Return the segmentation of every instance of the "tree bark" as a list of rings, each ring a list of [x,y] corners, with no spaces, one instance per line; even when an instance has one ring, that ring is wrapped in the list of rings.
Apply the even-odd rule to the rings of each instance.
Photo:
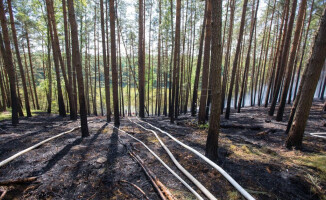
[[[38,102],[38,98],[37,93],[35,80],[34,75],[34,69],[33,71],[34,66],[33,66],[31,53],[30,46],[28,31],[26,27],[26,26],[25,24],[26,38],[28,50],[28,53],[29,57],[31,74],[33,86],[33,90],[36,104],[36,107],[39,111],[40,107]]]
[[[172,76],[173,81],[171,102],[170,111],[170,119],[171,123],[174,123],[175,116],[177,116],[178,109],[178,105],[179,89],[178,91],[179,78],[178,73],[179,75],[179,70],[180,50],[180,34],[181,14],[181,0],[177,0],[176,13],[176,21],[175,32],[174,47],[174,51],[173,70],[173,78]]]
[[[78,29],[76,20],[75,15],[74,4],[73,0],[68,0],[68,6],[69,20],[71,29],[72,49],[73,49],[72,54],[72,62],[75,67],[77,76],[78,85],[79,103],[80,107],[81,129],[82,133],[82,137],[85,137],[89,136],[87,119],[87,115],[85,97],[83,78],[82,69],[82,65],[80,56],[80,52],[78,38]]]
[[[243,36],[245,20],[247,6],[248,0],[244,0],[243,5],[243,7],[241,21],[239,34],[238,41],[236,49],[235,57],[234,59],[232,71],[229,92],[228,96],[227,105],[225,116],[226,119],[229,119],[230,114],[230,110],[232,94],[234,82],[235,77],[237,69],[238,63],[239,54],[240,54],[242,40]]]
[[[61,85],[61,81],[58,57],[57,55],[57,51],[55,49],[53,31],[51,19],[51,16],[48,4],[50,4],[50,0],[46,0],[47,6],[48,20],[48,24],[51,40],[52,49],[53,53],[53,58],[55,66],[56,77],[57,87],[58,103],[59,111],[59,115],[65,117],[66,115],[66,111],[65,107],[64,102]]]
[[[200,104],[198,118],[198,123],[200,124],[204,124],[206,120],[206,107],[208,91],[208,80],[210,76],[209,75],[210,54],[211,38],[211,19],[212,13],[211,0],[207,0],[207,9],[205,14],[206,16],[206,26],[205,37],[204,56],[203,63],[202,80],[202,84],[201,82],[202,87],[201,89]]]
[[[138,64],[139,92],[139,115],[142,119],[143,118],[145,117],[145,113],[144,109],[145,105],[144,106],[145,100],[145,59],[143,45],[144,36],[143,31],[143,14],[144,10],[143,5],[143,0],[139,0],[139,34],[138,39],[139,37],[138,48]],[[110,52],[113,53],[113,52],[114,51]]]
[[[119,112],[119,108],[118,89],[118,78],[117,67],[116,56],[116,52],[115,25],[115,13],[114,0],[110,0],[109,8],[110,18],[110,26],[111,46],[111,62],[112,74],[113,94],[114,114],[114,123],[117,127],[118,126],[120,125]]]
[[[227,88],[227,84],[228,72],[230,61],[230,57],[232,41],[233,30],[234,20],[235,2],[235,0],[231,0],[230,11],[231,9],[230,18],[230,23],[228,35],[227,44],[227,48],[224,65],[223,76],[222,84],[221,99],[221,113],[223,113],[223,110],[225,106],[225,96]]]
[[[109,76],[109,67],[107,63],[106,50],[105,36],[104,21],[104,9],[103,0],[100,0],[101,18],[101,28],[102,42],[103,60],[104,71],[105,81],[105,88],[106,104],[106,108],[107,122],[109,122],[111,121],[110,112],[110,104],[109,89],[110,85]]]
[[[210,73],[215,75],[210,80],[212,88],[212,102],[211,113],[209,121],[209,126],[205,152],[206,156],[212,160],[217,160],[218,156],[218,142],[220,123],[220,114],[221,108],[220,110],[221,100],[221,76],[222,54],[222,43],[221,39],[222,21],[222,1],[212,1],[212,10],[215,12],[212,12],[212,30],[214,33],[212,36],[212,43],[211,54],[212,52],[211,60]]]
[[[68,81],[69,87],[68,85],[70,92],[70,96],[71,100],[69,100],[70,112],[70,118],[74,120],[77,120],[77,110],[76,106],[74,102],[75,102],[74,98],[78,98],[72,94],[72,76],[71,57],[70,46],[69,42],[68,25],[67,15],[66,6],[66,0],[62,0],[63,15],[64,21],[64,29],[65,41],[66,61],[67,65]]]
[[[297,49],[301,30],[302,30],[304,14],[306,9],[307,0],[302,0],[300,6],[296,24],[296,29],[295,29],[293,41],[291,50],[290,54],[290,58],[288,62],[287,69],[286,77],[285,80],[282,94],[278,111],[276,118],[277,121],[282,121],[286,100],[291,79],[292,72]]]
[[[31,113],[29,101],[29,97],[27,87],[26,81],[25,74],[22,63],[19,50],[17,37],[15,25],[14,18],[12,11],[11,0],[7,0],[9,12],[10,17],[10,21],[12,33],[16,54],[18,65],[19,68],[22,81],[24,95],[25,103],[25,107],[27,115],[27,117],[31,117],[32,116]]]
[[[273,98],[270,109],[268,113],[269,116],[273,116],[280,91],[283,78],[285,69],[287,65],[289,51],[289,47],[291,40],[293,26],[297,3],[297,0],[293,0],[292,3],[291,13],[287,28],[288,29],[284,32],[285,34],[285,38],[284,47],[282,51],[282,55],[279,64],[278,69],[279,69],[277,74],[274,91],[273,94]]]
[[[320,74],[324,64],[326,56],[326,9],[324,9],[320,24],[314,42],[311,55],[309,59],[308,63],[306,67],[307,71],[306,75],[307,75],[302,86],[302,94],[305,94],[299,96],[298,104],[290,130],[288,137],[286,141],[286,146],[289,148],[293,147],[300,148],[302,147],[302,141],[305,128],[309,115],[309,113],[316,88]]]
[[[5,66],[7,72],[9,77],[10,91],[11,100],[12,112],[12,125],[16,125],[19,123],[18,114],[18,101],[16,91],[15,69],[13,65],[12,58],[9,35],[7,25],[7,20],[5,14],[4,6],[3,4],[3,0],[0,0],[0,16],[2,31],[2,34],[1,33],[0,34],[0,41],[1,51]],[[2,35],[3,34],[3,38],[2,40]]]
[[[244,94],[245,87],[247,80],[249,69],[250,62],[250,58],[252,43],[253,36],[256,25],[256,22],[258,10],[259,4],[259,0],[257,0],[256,10],[254,7],[255,5],[255,1],[253,4],[252,18],[250,35],[249,38],[249,43],[246,60],[245,63],[245,67],[242,82],[240,96],[239,98],[237,112],[240,113],[242,101],[245,95]],[[255,67],[255,65],[252,66]],[[254,58],[255,60],[255,57]]]
[[[204,39],[205,30],[206,20],[206,16],[207,15],[205,14],[203,22],[200,39],[199,49],[197,62],[195,78],[193,90],[193,94],[191,108],[191,115],[194,116],[196,115],[197,111],[197,106],[198,90],[199,80],[201,68],[202,60],[202,55]],[[207,1],[205,1],[205,13],[206,13],[207,9]]]

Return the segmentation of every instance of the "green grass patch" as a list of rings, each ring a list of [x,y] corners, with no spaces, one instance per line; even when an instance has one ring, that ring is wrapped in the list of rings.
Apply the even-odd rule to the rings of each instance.
[[[320,177],[323,181],[326,181],[326,164],[325,166],[326,160],[326,156],[322,155],[312,155],[301,159],[304,165],[315,168],[319,171]]]
[[[10,120],[12,116],[11,109],[11,108],[7,109],[6,111],[2,112],[0,112],[0,121],[6,120]],[[41,112],[45,112],[41,110],[31,110],[32,116],[36,116]],[[23,110],[24,116],[27,116],[26,111],[27,110]]]
[[[209,126],[207,122],[206,124],[199,124],[198,127],[200,129],[208,129]]]

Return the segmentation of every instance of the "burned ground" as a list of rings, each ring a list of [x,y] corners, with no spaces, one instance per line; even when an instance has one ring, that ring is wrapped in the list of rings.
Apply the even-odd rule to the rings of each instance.
[[[8,191],[3,199],[145,199],[145,196],[130,183],[134,184],[143,190],[149,199],[160,199],[139,165],[129,154],[126,146],[131,148],[144,162],[147,166],[177,199],[194,199],[193,195],[140,144],[121,131],[112,128],[111,124],[107,124],[104,117],[90,116],[89,121],[90,137],[81,138],[79,129],[47,143],[19,157],[8,164],[0,168],[0,181],[15,180],[19,178],[36,177],[35,181],[18,184],[12,184],[0,186],[1,191]],[[305,134],[303,150],[289,150],[284,147],[286,121],[277,122],[272,118],[267,117],[267,109],[262,107],[258,108],[249,107],[243,108],[241,113],[232,113],[229,120],[225,120],[221,114],[221,131],[219,141],[219,159],[217,163],[226,171],[242,186],[257,199],[324,199],[326,194],[325,139],[314,137],[307,134],[313,132],[326,132],[325,122],[325,112],[322,112],[322,102],[315,102],[312,108]],[[24,149],[52,136],[79,126],[79,121],[71,121],[67,118],[42,113],[36,117],[24,118],[19,126],[14,127],[10,125],[10,121],[2,121],[0,127],[2,131],[0,137],[0,159],[3,160]],[[222,175],[194,154],[186,150],[162,133],[156,131],[163,141],[182,165],[210,191],[219,199],[241,199],[241,196]],[[181,141],[204,154],[207,126],[198,126],[195,118],[188,115],[181,115],[174,124],[170,124],[168,117],[146,117],[146,121],[168,132]],[[191,182],[183,175],[176,168],[153,134],[132,123],[136,122],[147,128],[151,128],[145,123],[134,117],[122,119],[120,128],[141,140],[146,144],[156,153],[175,171],[192,186]],[[288,118],[289,110],[287,106],[284,119]],[[196,190],[200,194],[204,196],[200,191]]]

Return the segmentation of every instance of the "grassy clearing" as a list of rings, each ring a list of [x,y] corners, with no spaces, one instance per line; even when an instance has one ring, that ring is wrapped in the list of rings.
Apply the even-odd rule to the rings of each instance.
[[[11,109],[12,108],[8,109],[5,111],[0,113],[0,121],[6,120],[10,120],[11,118]],[[31,110],[32,116],[37,116],[39,112],[43,112],[45,111],[37,110]],[[28,115],[26,114],[26,110],[23,110],[24,116]]]

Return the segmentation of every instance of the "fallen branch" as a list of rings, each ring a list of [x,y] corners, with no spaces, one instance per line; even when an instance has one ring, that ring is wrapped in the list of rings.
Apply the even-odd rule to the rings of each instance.
[[[149,199],[143,190],[136,185],[132,183],[125,180],[121,180],[118,182],[127,183],[137,189],[138,191],[142,193],[145,198],[149,200]]]
[[[129,155],[138,163],[143,170],[145,174],[148,178],[154,189],[155,189],[159,196],[162,200],[166,200],[165,196],[164,195],[157,184],[153,177],[153,175],[151,171],[150,172],[148,168],[144,166],[144,164],[142,160],[139,160],[139,156],[138,159],[135,154],[133,152],[129,151]]]
[[[6,185],[17,184],[21,184],[35,181],[36,179],[37,181],[37,177],[28,177],[26,178],[22,178],[11,180],[0,181],[0,185]]]
[[[155,178],[155,180],[157,184],[161,189],[164,194],[168,199],[169,200],[173,200],[174,198],[174,197],[171,192],[167,189],[165,185],[158,180],[160,179]]]
[[[2,191],[1,189],[2,195],[1,193],[0,200],[2,200],[3,199],[7,192],[7,190],[5,189]]]

